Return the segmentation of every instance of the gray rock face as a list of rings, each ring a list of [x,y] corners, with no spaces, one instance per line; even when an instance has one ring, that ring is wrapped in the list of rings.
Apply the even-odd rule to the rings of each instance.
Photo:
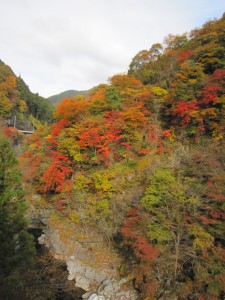
[[[87,292],[83,295],[83,299],[88,300],[136,300],[138,297],[137,293],[127,278],[121,278],[118,271],[121,265],[121,259],[115,251],[110,251],[102,235],[87,226],[84,228],[78,224],[73,225],[56,220],[51,216],[45,223],[44,233],[39,237],[39,243],[45,245],[56,259],[64,261],[67,266],[69,280],[74,280],[76,287],[80,287]],[[46,217],[46,212],[42,215]]]
[[[27,217],[29,220],[29,227],[32,228],[39,229],[43,229],[46,225],[47,227],[48,220],[54,209],[50,207],[48,209],[46,208],[41,208],[40,205],[38,205],[41,200],[41,196],[36,194],[32,196],[31,203],[33,203],[33,205],[31,204],[28,211]]]
[[[87,299],[90,300],[105,300],[105,297],[103,296],[99,296],[95,294],[93,294]]]

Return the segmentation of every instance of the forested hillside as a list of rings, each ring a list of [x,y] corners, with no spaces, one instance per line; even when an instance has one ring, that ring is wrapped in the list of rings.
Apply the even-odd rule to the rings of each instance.
[[[69,90],[64,92],[63,92],[59,94],[51,96],[47,98],[48,101],[53,104],[57,104],[60,103],[61,100],[65,98],[71,98],[76,96],[79,95],[87,96],[89,92],[90,91],[81,91],[73,90]]]
[[[129,279],[140,294],[140,299],[221,299],[225,298],[225,242],[224,237],[225,221],[225,144],[224,140],[225,124],[225,14],[221,19],[208,22],[201,28],[184,35],[168,35],[162,44],[155,44],[148,50],[142,50],[133,59],[130,65],[128,74],[119,74],[111,77],[108,84],[102,84],[93,89],[86,98],[80,97],[66,98],[58,105],[54,114],[55,121],[51,126],[44,125],[27,139],[24,152],[20,159],[20,164],[24,174],[24,182],[27,192],[41,195],[41,205],[54,207],[55,212],[51,222],[69,223],[71,227],[89,226],[101,234],[108,243],[109,251],[116,251],[124,258],[119,270],[121,276]],[[11,111],[10,107],[3,112],[7,115]]]
[[[0,117],[3,123],[14,126],[16,122],[16,127],[20,129],[27,127],[31,127],[31,123],[35,120],[36,124],[40,122],[48,123],[52,121],[53,115],[53,107],[46,99],[42,97],[37,94],[32,93],[21,77],[17,77],[13,72],[9,66],[0,61]]]

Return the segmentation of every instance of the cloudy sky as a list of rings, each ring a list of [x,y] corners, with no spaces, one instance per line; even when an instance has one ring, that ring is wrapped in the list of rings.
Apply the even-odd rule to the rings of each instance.
[[[150,48],[153,43],[162,42],[165,36],[170,33],[175,34],[180,34],[201,26],[207,21],[216,18],[220,18],[225,10],[225,0],[6,0],[1,2],[0,35],[0,59],[11,67],[16,75],[20,74],[32,91],[46,97],[56,94],[69,89],[83,90],[88,89],[98,84],[107,82],[108,77],[118,73],[126,72],[133,56],[141,50]]]

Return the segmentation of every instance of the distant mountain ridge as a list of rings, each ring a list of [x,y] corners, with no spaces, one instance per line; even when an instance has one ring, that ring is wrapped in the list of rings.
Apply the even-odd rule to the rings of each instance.
[[[76,95],[81,94],[85,96],[87,96],[90,90],[83,91],[71,90],[67,90],[69,91],[65,91],[59,94],[54,95],[47,98],[48,101],[53,104],[58,104],[62,99],[67,98],[75,97]]]

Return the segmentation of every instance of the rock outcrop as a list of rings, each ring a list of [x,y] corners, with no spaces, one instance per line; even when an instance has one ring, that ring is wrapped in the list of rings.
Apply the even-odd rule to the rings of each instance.
[[[80,287],[87,292],[83,294],[83,299],[94,300],[136,300],[138,296],[129,279],[119,276],[119,269],[122,263],[118,254],[114,251],[110,250],[102,235],[94,229],[87,226],[82,226],[78,224],[71,224],[60,221],[51,216],[48,221],[43,233],[39,239],[40,243],[45,245],[56,259],[64,261],[66,263],[68,271],[68,280],[74,280],[76,287]]]

